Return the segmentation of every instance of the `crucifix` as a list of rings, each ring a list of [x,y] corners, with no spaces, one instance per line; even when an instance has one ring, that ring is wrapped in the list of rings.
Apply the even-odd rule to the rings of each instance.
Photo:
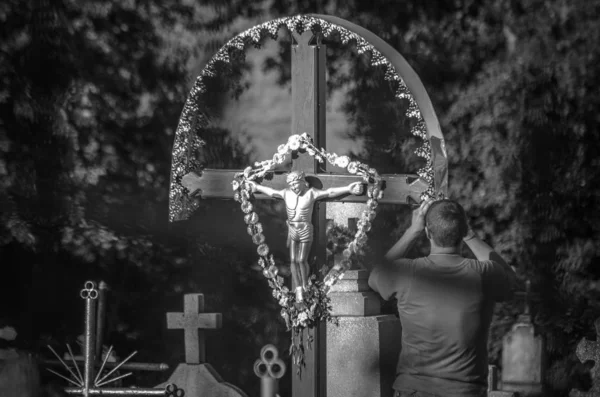
[[[299,135],[306,132],[313,137],[315,146],[326,149],[325,119],[326,101],[326,84],[325,79],[326,65],[325,58],[326,48],[321,39],[321,34],[307,31],[300,34],[294,31],[292,35],[292,122],[290,135]],[[293,396],[325,396],[326,371],[324,358],[325,350],[324,326],[316,329],[305,329],[305,340],[313,339],[312,349],[305,351],[305,368],[300,376],[293,375],[292,388]],[[231,181],[239,170],[221,170],[205,169],[200,173],[191,172],[182,177],[181,184],[188,190],[190,195],[205,198],[232,199]],[[384,197],[378,202],[390,204],[407,204],[420,202],[421,195],[428,187],[427,183],[413,174],[390,174],[382,176],[384,180]],[[288,171],[303,171],[311,185],[324,190],[336,187],[349,185],[354,182],[362,182],[362,178],[357,175],[328,173],[325,167],[309,156],[300,156],[291,163]],[[326,199],[316,203],[312,216],[312,224],[314,228],[314,240],[309,258],[316,257],[318,263],[324,263],[326,252],[326,202],[334,199]],[[275,190],[281,190],[287,188],[286,173],[276,173],[272,179],[263,181],[262,185]],[[369,197],[362,195],[347,195],[336,198],[336,202],[365,203]],[[257,195],[255,199],[269,199],[268,195]]]
[[[184,309],[183,313],[167,313],[167,329],[183,329],[185,340],[185,360],[186,364],[198,364],[206,362],[205,353],[205,343],[204,332],[200,329],[217,329],[222,327],[222,317],[221,313],[203,313],[204,307],[204,298],[203,294],[186,294],[184,297]]]

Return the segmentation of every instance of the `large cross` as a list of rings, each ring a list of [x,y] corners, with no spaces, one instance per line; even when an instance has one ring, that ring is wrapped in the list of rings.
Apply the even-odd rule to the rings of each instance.
[[[199,364],[206,362],[205,353],[205,341],[204,332],[200,329],[217,329],[222,327],[222,315],[219,313],[203,313],[204,307],[204,299],[203,294],[186,294],[184,297],[184,313],[167,313],[167,329],[183,329],[185,338],[185,358],[186,364]]]
[[[307,133],[313,137],[315,146],[326,149],[325,116],[326,105],[325,58],[326,47],[321,41],[321,35],[307,31],[301,34],[292,31],[292,97],[293,101],[291,135]],[[326,376],[324,361],[325,350],[323,333],[325,329],[305,330],[314,337],[313,348],[305,352],[305,365],[301,377],[294,375],[292,384],[293,396],[323,396]],[[204,169],[201,176],[193,172],[189,173],[183,177],[181,183],[193,196],[198,195],[204,198],[232,199],[231,183],[238,170],[222,170]],[[398,204],[408,204],[412,201],[419,202],[421,194],[427,189],[427,184],[413,174],[387,174],[382,176],[384,180],[384,197],[379,203]],[[321,189],[343,186],[363,179],[355,175],[330,173],[311,157],[307,155],[301,155],[292,162],[291,169],[304,171],[310,184]],[[312,221],[315,228],[315,237],[310,257],[317,257],[318,263],[324,263],[326,251],[326,204],[317,202]],[[263,185],[279,190],[287,187],[284,173],[276,173],[272,179],[262,181]],[[363,203],[367,201],[367,195],[356,196],[348,195],[330,201]],[[265,199],[270,197],[257,194],[256,199]]]

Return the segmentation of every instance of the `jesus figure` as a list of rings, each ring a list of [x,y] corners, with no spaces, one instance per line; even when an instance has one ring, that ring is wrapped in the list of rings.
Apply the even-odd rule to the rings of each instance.
[[[303,293],[306,289],[308,283],[309,271],[308,257],[314,237],[313,232],[314,228],[311,222],[314,204],[317,200],[337,197],[345,194],[362,195],[363,187],[361,182],[355,182],[343,187],[331,188],[323,190],[311,187],[305,179],[305,174],[301,171],[293,171],[288,174],[286,181],[289,187],[281,190],[276,190],[253,182],[249,182],[252,192],[259,192],[274,198],[283,199],[286,205],[288,231],[287,246],[289,246],[292,281],[295,286],[296,302],[303,302]]]

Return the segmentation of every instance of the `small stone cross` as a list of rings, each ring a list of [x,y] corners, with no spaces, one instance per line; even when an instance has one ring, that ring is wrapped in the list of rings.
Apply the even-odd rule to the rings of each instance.
[[[200,329],[217,329],[222,327],[222,317],[221,313],[203,313],[204,307],[204,298],[203,294],[186,294],[184,297],[184,313],[167,313],[167,329],[183,329],[185,337],[185,357],[186,364],[199,364],[206,362],[205,353],[205,341],[204,332]]]
[[[582,339],[577,346],[576,351],[577,356],[582,363],[591,360],[596,363],[590,371],[593,384],[591,389],[585,392],[574,389],[569,394],[570,397],[593,397],[600,396],[600,317],[595,322],[596,336],[597,334],[596,341],[591,341],[585,338]]]

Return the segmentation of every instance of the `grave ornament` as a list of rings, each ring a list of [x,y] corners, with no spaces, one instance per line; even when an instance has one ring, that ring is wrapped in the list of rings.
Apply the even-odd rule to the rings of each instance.
[[[591,389],[587,391],[582,391],[574,389],[569,394],[570,397],[600,397],[600,317],[595,321],[596,337],[596,341],[591,341],[585,338],[582,339],[577,346],[576,351],[577,356],[582,363],[589,361],[594,361],[594,365],[590,371],[593,383],[593,385]]]
[[[152,396],[183,397],[185,392],[174,384],[169,384],[162,388],[112,388],[104,386],[129,376],[131,372],[115,376],[115,372],[125,365],[137,352],[133,353],[104,373],[108,359],[111,355],[112,346],[107,352],[97,373],[95,371],[96,327],[96,305],[99,293],[94,282],[87,281],[80,293],[81,298],[85,300],[85,322],[83,350],[84,365],[82,375],[69,344],[67,348],[74,368],[66,363],[52,347],[48,347],[67,371],[69,375],[65,375],[48,368],[47,370],[69,382],[72,386],[65,389],[68,394],[79,395],[86,397],[93,395],[136,396]]]

